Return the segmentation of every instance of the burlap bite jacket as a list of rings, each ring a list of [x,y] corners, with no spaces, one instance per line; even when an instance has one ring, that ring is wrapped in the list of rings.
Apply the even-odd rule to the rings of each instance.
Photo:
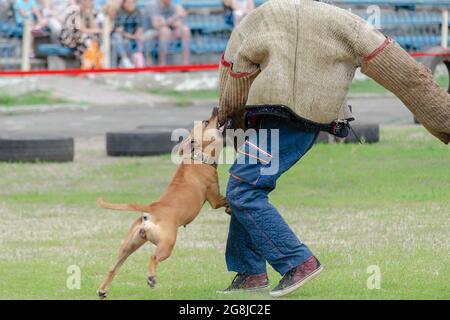
[[[352,118],[347,102],[348,91],[358,66],[367,75],[398,96],[428,130],[445,143],[450,143],[450,95],[443,90],[434,82],[431,72],[412,58],[396,43],[368,25],[364,20],[344,9],[311,0],[270,0],[250,13],[232,33],[220,65],[220,119],[224,120],[242,112],[246,108],[265,105],[280,105],[289,107],[298,117],[321,124],[328,124],[333,121]]]

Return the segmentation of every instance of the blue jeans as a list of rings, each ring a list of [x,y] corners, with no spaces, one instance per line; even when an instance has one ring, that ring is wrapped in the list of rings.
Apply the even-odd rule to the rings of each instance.
[[[133,54],[137,52],[143,52],[141,46],[138,41],[134,40],[129,40],[125,39],[121,33],[112,33],[111,58],[111,62],[113,67],[117,66],[119,58],[126,57],[129,53]]]
[[[266,261],[278,272],[282,275],[286,274],[290,269],[297,267],[313,255],[309,248],[300,241],[284,220],[275,207],[270,204],[268,198],[269,193],[275,189],[278,178],[306,154],[313,145],[319,132],[306,132],[295,126],[287,120],[273,116],[264,116],[255,132],[238,151],[238,156],[230,171],[231,175],[227,189],[227,199],[232,212],[226,250],[226,259],[228,270],[243,274],[260,274],[266,272]],[[263,131],[260,129],[267,129],[268,135],[267,143],[256,137]],[[276,140],[271,138],[272,129],[279,129],[279,142],[277,147]],[[264,172],[269,167],[273,168]]]

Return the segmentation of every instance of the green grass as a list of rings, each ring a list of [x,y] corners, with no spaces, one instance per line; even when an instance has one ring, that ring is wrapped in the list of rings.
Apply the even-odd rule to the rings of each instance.
[[[449,219],[450,215],[450,150],[419,127],[382,129],[382,142],[374,145],[317,145],[278,182],[278,188],[271,196],[271,200],[302,240],[308,244],[326,267],[320,276],[288,299],[450,299]],[[99,195],[116,202],[147,202],[157,199],[175,169],[168,156],[143,158],[107,158],[101,149],[79,143],[77,147],[77,157],[75,163],[59,164],[0,164],[0,299],[95,299],[95,292],[109,266],[114,260],[119,245],[136,214],[107,211],[97,208],[95,201]],[[150,290],[145,283],[148,261],[154,247],[147,245],[129,258],[111,285],[110,299],[269,299],[268,294],[231,295],[223,296],[216,294],[216,290],[227,286],[233,275],[226,272],[224,254],[229,218],[222,210],[212,210],[206,205],[198,218],[185,229],[181,227],[173,256],[159,266],[157,288]],[[70,290],[66,288],[67,268],[70,264],[81,267],[81,290]],[[366,271],[370,265],[378,265],[381,271],[381,289],[369,290],[366,285],[368,275]],[[219,168],[222,190],[226,185],[228,165]],[[271,282],[274,286],[280,278],[269,266]]]
[[[24,106],[47,105],[58,104],[67,102],[66,100],[53,96],[50,92],[43,90],[37,90],[21,95],[11,95],[7,93],[0,92],[0,107],[9,107]]]

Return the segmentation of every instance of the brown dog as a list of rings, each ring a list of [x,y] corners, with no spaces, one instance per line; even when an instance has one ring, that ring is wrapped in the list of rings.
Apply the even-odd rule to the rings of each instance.
[[[106,298],[109,286],[118,270],[127,258],[148,240],[157,246],[155,252],[150,260],[147,283],[153,288],[156,283],[156,270],[158,263],[168,258],[171,254],[176,241],[177,231],[180,226],[186,226],[195,219],[206,201],[215,209],[227,206],[226,198],[220,194],[217,170],[217,159],[223,146],[223,138],[216,129],[218,125],[218,118],[217,109],[215,109],[210,119],[196,125],[187,139],[181,144],[179,154],[189,161],[183,161],[179,166],[172,180],[159,200],[149,205],[127,204],[109,204],[99,198],[98,203],[102,208],[117,210],[125,210],[142,212],[143,216],[135,220],[121,246],[116,263],[111,267],[97,293],[100,298]]]

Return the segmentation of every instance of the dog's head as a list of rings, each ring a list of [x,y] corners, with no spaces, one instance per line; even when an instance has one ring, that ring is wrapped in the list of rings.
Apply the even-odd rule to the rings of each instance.
[[[199,150],[203,153],[211,157],[217,161],[224,144],[224,140],[222,132],[220,131],[218,119],[218,108],[214,108],[209,119],[201,122],[197,122],[187,138],[181,143],[178,152],[179,155],[187,155],[191,154],[197,150]]]

